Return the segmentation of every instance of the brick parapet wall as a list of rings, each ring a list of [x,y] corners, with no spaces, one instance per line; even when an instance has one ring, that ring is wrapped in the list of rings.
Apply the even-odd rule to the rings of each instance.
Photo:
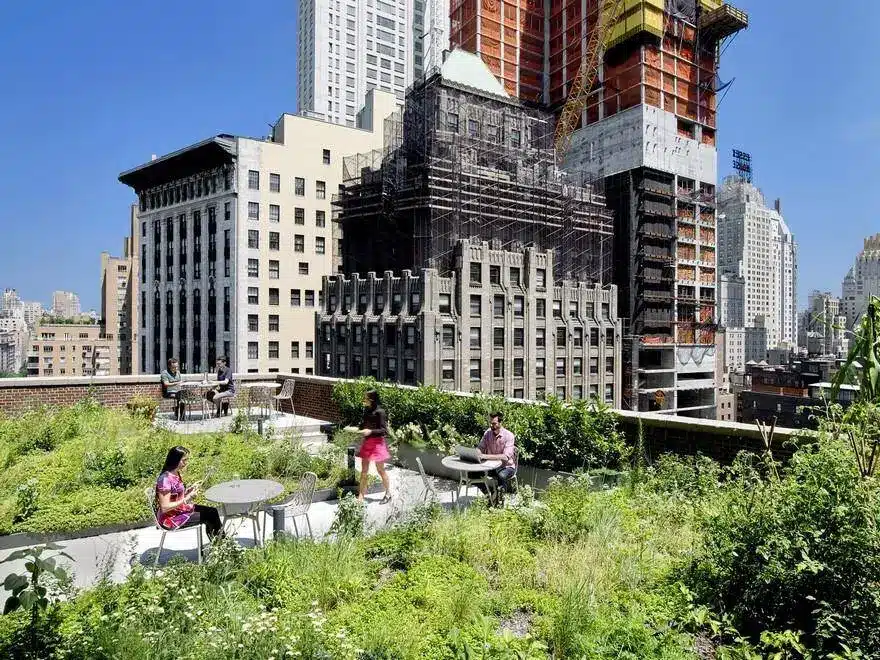
[[[667,452],[689,455],[703,454],[728,464],[742,450],[761,452],[765,447],[756,426],[736,423],[668,416],[655,413],[637,413],[618,410],[620,425],[629,440],[634,443],[638,436],[640,423],[646,451],[652,458]],[[71,405],[91,394],[107,407],[121,408],[134,396],[151,396],[161,400],[161,390],[158,376],[109,376],[89,378],[55,377],[0,379],[0,413],[10,415],[42,405],[57,407]],[[274,374],[236,374],[237,382],[262,381],[282,382],[291,377],[295,382],[293,402],[297,414],[334,423],[341,420],[341,414],[332,399],[332,390],[337,379],[314,376],[289,376]],[[776,428],[774,454],[781,459],[791,454],[793,442],[804,432],[791,429]],[[163,400],[162,410],[170,410],[170,402]],[[191,375],[184,378],[197,380],[201,375]],[[291,412],[286,401],[281,409]]]

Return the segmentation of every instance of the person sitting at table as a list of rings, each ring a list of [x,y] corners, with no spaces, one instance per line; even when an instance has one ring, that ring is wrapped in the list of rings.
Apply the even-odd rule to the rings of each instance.
[[[216,361],[217,373],[217,387],[211,390],[206,394],[206,398],[214,404],[216,409],[216,417],[220,417],[222,412],[228,413],[229,406],[229,402],[235,395],[236,389],[231,368],[229,368],[226,356],[219,356]]]
[[[197,482],[188,488],[184,486],[180,473],[187,466],[189,450],[181,446],[170,448],[156,483],[156,500],[159,524],[166,529],[175,529],[205,524],[209,539],[224,535],[223,527],[218,510],[213,507],[197,504],[191,502],[199,492],[201,483]]]
[[[498,468],[489,472],[490,476],[494,478],[498,485],[498,495],[495,503],[502,503],[504,493],[510,490],[510,482],[516,471],[514,463],[515,441],[514,433],[503,427],[503,412],[493,412],[490,417],[490,428],[486,430],[481,441],[478,446],[482,459],[487,460],[500,460],[503,464]],[[484,493],[488,494],[485,484],[481,483],[473,484]]]
[[[368,487],[368,475],[370,463],[374,461],[378,473],[385,489],[385,495],[380,503],[385,504],[391,501],[391,491],[389,479],[383,463],[391,457],[385,439],[387,433],[387,415],[381,406],[378,391],[370,390],[365,393],[363,401],[364,411],[360,430],[363,440],[357,456],[361,459],[361,473],[358,497],[358,501],[363,501]]]
[[[181,376],[178,366],[178,359],[172,358],[167,361],[167,369],[162,371],[160,376],[162,391],[162,397],[166,399],[171,399],[175,400],[174,407],[175,420],[180,421],[183,417],[184,405],[181,401]]]

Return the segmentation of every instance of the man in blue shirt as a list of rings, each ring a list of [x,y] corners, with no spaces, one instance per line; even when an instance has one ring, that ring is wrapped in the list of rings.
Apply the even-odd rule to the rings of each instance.
[[[224,408],[228,413],[228,402],[235,396],[236,390],[232,371],[228,364],[227,356],[220,356],[217,360],[216,364],[217,368],[217,386],[213,391],[213,398],[208,397],[214,404],[216,408],[216,416],[219,417]]]

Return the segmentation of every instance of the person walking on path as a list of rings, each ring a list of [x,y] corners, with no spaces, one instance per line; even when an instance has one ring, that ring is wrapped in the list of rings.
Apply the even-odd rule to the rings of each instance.
[[[375,464],[385,490],[385,495],[382,500],[383,505],[391,501],[391,491],[389,479],[384,464],[391,456],[386,443],[387,427],[387,416],[380,404],[378,392],[370,389],[364,396],[363,404],[365,409],[360,427],[360,432],[363,438],[358,454],[361,461],[361,473],[358,500],[363,501],[367,490],[369,469],[371,462]]]

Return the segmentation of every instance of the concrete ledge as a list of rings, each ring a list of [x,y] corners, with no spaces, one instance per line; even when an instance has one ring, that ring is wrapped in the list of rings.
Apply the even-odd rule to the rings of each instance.
[[[133,522],[86,528],[61,532],[41,533],[16,533],[8,535],[0,535],[0,550],[10,550],[23,547],[30,547],[51,542],[58,542],[117,533],[139,529],[146,527],[153,527],[155,524],[151,519]]]

